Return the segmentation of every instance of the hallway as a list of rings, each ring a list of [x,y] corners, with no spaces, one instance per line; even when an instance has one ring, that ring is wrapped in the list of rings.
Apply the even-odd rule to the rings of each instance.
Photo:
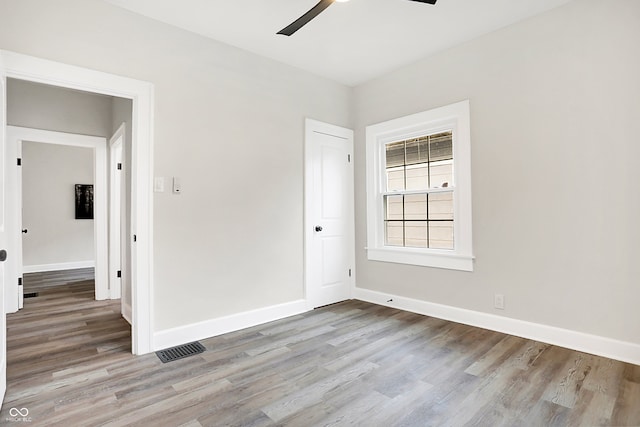
[[[1,417],[4,421],[10,407],[27,408],[35,423],[55,414],[57,407],[63,405],[67,409],[72,402],[64,402],[58,389],[64,386],[81,387],[104,371],[104,366],[133,359],[130,349],[131,344],[130,325],[120,316],[120,300],[94,301],[93,269],[24,274],[24,295],[36,293],[37,296],[25,298],[23,311],[7,315],[7,335],[8,387]],[[85,410],[87,402],[81,400]]]

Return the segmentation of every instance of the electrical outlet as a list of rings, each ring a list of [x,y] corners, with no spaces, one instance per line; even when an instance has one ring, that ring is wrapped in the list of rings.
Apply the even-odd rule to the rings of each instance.
[[[497,310],[498,309],[504,310],[504,295],[502,294],[495,294],[494,297],[494,306]]]

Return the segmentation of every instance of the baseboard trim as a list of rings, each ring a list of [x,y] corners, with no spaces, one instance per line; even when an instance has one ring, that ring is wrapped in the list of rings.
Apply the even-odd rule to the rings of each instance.
[[[354,298],[359,300],[464,324],[504,333],[600,356],[634,364],[640,365],[640,345],[632,343],[536,323],[480,312],[418,300],[361,288],[354,288]]]
[[[267,307],[218,318],[170,329],[157,332],[154,333],[154,351],[156,351],[183,344],[228,333],[295,315],[308,311],[308,305],[306,300],[299,300],[291,302]]]
[[[95,268],[95,260],[90,260],[86,261],[71,262],[50,264],[32,265],[25,265],[22,269],[23,273],[45,272],[54,271],[68,270],[88,268]]]
[[[131,305],[126,304],[122,304],[122,309],[121,313],[124,319],[131,325],[132,325],[132,309]]]

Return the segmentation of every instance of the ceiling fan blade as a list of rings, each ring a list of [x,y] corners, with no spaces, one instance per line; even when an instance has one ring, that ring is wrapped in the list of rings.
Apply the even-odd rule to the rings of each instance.
[[[320,0],[316,5],[303,15],[291,24],[280,31],[276,34],[280,34],[290,36],[301,28],[332,4],[336,0]]]
[[[411,0],[409,1],[414,1],[418,2],[431,4],[433,5],[435,4],[437,0]]]

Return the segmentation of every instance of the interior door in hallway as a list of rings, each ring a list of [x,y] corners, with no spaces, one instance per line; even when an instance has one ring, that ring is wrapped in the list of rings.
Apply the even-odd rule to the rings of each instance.
[[[349,299],[351,295],[354,273],[354,221],[353,196],[353,130],[347,129],[308,119],[306,123],[305,154],[305,185],[306,299],[313,308]]]
[[[110,193],[109,202],[109,290],[111,299],[121,299],[122,275],[123,270],[122,261],[122,242],[127,240],[122,238],[123,226],[122,199],[124,179],[122,179],[123,171],[123,144],[124,130],[122,125],[112,137],[109,142],[109,189]]]

